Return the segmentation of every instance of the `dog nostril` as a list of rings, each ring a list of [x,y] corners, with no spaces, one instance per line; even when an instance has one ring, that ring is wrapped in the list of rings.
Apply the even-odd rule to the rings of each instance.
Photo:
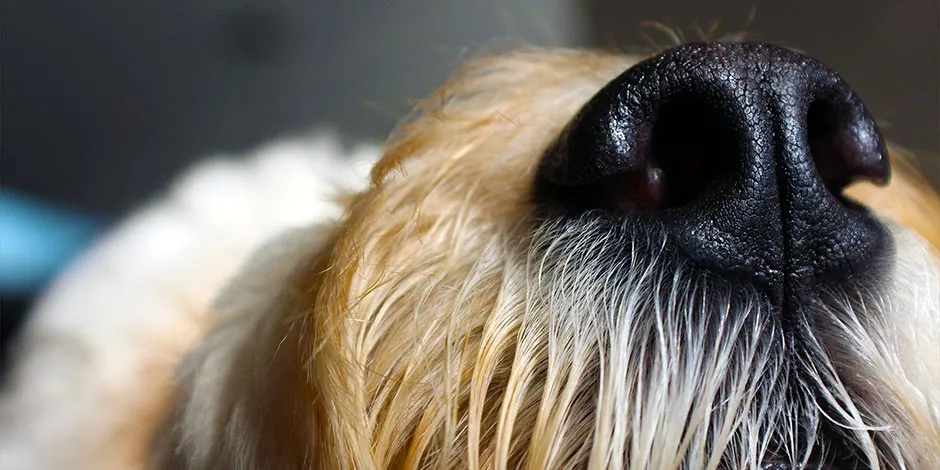
[[[836,91],[831,91],[819,95],[809,106],[806,123],[810,150],[816,169],[821,179],[832,194],[838,198],[845,187],[858,180],[868,180],[880,185],[886,183],[889,177],[889,166],[883,142],[872,120],[868,119],[858,102]]]
[[[533,197],[539,216],[577,218],[588,215],[634,231],[662,230],[676,251],[699,267],[745,279],[770,290],[778,300],[816,282],[860,276],[887,251],[890,242],[882,226],[865,209],[842,198],[841,190],[858,179],[886,183],[889,171],[884,142],[863,103],[837,75],[821,63],[788,50],[762,44],[703,43],[680,46],[634,66],[609,83],[583,107],[544,154],[536,174]]]
[[[726,179],[732,171],[737,157],[742,151],[733,131],[734,125],[713,107],[699,99],[678,99],[663,107],[653,125],[649,142],[651,158],[654,166],[660,169],[663,190],[662,202],[657,209],[670,209],[686,206]]]
[[[748,137],[742,134],[733,117],[714,102],[714,97],[697,90],[681,90],[667,98],[650,94],[648,90],[633,91],[638,96],[627,99],[637,106],[627,110],[616,97],[606,96],[612,91],[601,92],[569,125],[563,134],[546,153],[541,165],[539,180],[542,199],[551,199],[554,203],[576,213],[586,209],[598,209],[620,214],[651,214],[692,205],[705,195],[716,190],[731,177],[743,154],[742,141]]]

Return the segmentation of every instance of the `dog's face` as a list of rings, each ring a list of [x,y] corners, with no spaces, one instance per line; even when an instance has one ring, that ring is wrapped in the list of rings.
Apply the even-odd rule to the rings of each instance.
[[[362,468],[796,468],[929,467],[940,455],[940,314],[938,262],[924,237],[937,241],[938,199],[902,168],[889,189],[858,188],[855,200],[845,189],[856,180],[885,184],[890,172],[885,145],[866,109],[846,84],[823,64],[784,49],[748,44],[686,45],[635,65],[634,58],[577,52],[524,52],[471,64],[427,102],[424,113],[400,129],[373,174],[373,187],[355,200],[312,284],[308,369],[323,452],[331,461],[370,462]],[[879,204],[883,215],[865,208],[866,199]]]
[[[885,189],[890,171],[885,143],[860,100],[835,73],[816,61],[780,48],[750,44],[685,45],[649,59],[575,51],[525,51],[470,63],[396,132],[372,175],[372,186],[350,202],[347,214],[310,267],[292,283],[304,300],[278,344],[300,344],[299,353],[278,355],[301,380],[279,378],[267,393],[297,403],[272,419],[269,452],[289,425],[305,429],[291,446],[304,462],[328,468],[936,468],[940,459],[940,266],[931,244],[940,244],[940,203],[924,182],[894,155],[893,180]]]

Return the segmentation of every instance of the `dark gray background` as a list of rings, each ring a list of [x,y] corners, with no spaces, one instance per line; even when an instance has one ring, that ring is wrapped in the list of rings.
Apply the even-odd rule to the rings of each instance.
[[[936,0],[782,0],[774,2],[667,0],[620,2],[604,0],[499,0],[473,1],[407,0],[390,1],[292,0],[100,0],[92,3],[69,0],[7,0],[2,7],[2,182],[6,186],[106,217],[114,217],[157,191],[184,164],[213,151],[246,149],[279,135],[329,123],[351,136],[381,139],[408,108],[408,99],[421,97],[438,85],[463,55],[498,38],[517,38],[543,45],[604,46],[645,44],[641,22],[656,21],[679,28],[692,40],[695,28],[720,20],[725,33],[747,30],[753,37],[799,48],[829,63],[853,85],[881,121],[888,137],[934,156],[940,151],[940,3]]]

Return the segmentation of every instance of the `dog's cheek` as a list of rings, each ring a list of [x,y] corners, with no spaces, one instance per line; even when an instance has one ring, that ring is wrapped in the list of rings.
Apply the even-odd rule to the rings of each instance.
[[[322,225],[285,233],[258,251],[220,296],[216,306],[217,324],[196,349],[188,355],[179,371],[179,384],[172,410],[156,434],[151,449],[152,468],[177,468],[180,464],[187,468],[300,468],[310,443],[312,414],[309,408],[309,394],[304,380],[299,321],[303,320],[308,274],[331,247],[331,229]]]
[[[852,351],[853,358],[849,375],[844,378],[856,397],[856,405],[866,417],[868,423],[882,429],[870,433],[880,447],[893,450],[904,462],[915,463],[914,468],[938,468],[940,464],[940,432],[936,405],[940,400],[940,257],[922,238],[912,231],[895,223],[889,223],[895,246],[893,265],[867,303],[859,322],[845,329],[850,332],[848,350]]]
[[[940,197],[937,193],[908,160],[913,158],[899,150],[891,149],[895,156],[892,171],[892,182],[888,187],[882,188],[866,183],[861,183],[847,189],[846,195],[868,206],[882,217],[895,222],[915,232],[932,246],[935,251],[940,252],[940,226],[937,222],[940,218]]]

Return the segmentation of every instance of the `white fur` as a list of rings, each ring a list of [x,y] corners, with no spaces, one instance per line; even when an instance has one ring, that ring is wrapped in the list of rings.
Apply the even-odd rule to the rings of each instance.
[[[21,337],[16,351],[18,362],[0,399],[0,466],[3,470],[135,468],[142,455],[126,455],[109,449],[139,446],[138,438],[122,419],[127,410],[156,405],[141,404],[142,397],[159,395],[140,387],[170,387],[169,379],[182,353],[210,326],[210,304],[214,296],[259,244],[286,229],[325,223],[341,215],[341,207],[333,200],[339,190],[362,190],[365,185],[367,172],[378,155],[378,148],[367,144],[344,150],[334,135],[321,132],[306,138],[284,140],[262,148],[243,158],[218,156],[189,170],[167,195],[139,211],[94,246],[60,278],[38,304]]]

